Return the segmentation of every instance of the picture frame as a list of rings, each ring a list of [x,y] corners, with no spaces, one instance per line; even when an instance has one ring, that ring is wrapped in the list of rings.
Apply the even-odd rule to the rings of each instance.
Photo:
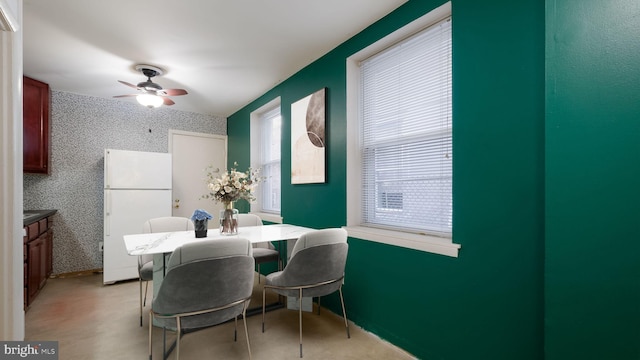
[[[291,104],[291,184],[298,184],[322,183],[326,182],[325,173],[326,141],[326,119],[325,115],[326,103],[326,87],[315,92]]]

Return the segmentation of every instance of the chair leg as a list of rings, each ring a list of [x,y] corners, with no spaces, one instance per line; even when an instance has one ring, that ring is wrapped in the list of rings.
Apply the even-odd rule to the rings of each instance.
[[[300,358],[304,357],[303,356],[302,345],[302,288],[300,288],[299,293],[299,334],[300,340],[299,338],[300,344]]]
[[[145,284],[145,293],[144,295],[143,306],[146,306],[146,299],[148,291],[148,287],[149,281],[146,281]]]
[[[344,303],[342,290],[340,286],[339,291],[339,293],[342,307],[343,315],[344,320],[348,338],[350,338],[350,335],[348,323],[346,315],[345,307]]]
[[[176,316],[176,360],[179,360],[180,356],[180,348],[181,328],[181,323],[179,315],[177,318]]]
[[[257,268],[258,278],[259,281],[258,281],[260,284],[261,279],[260,264],[257,264]]]
[[[143,325],[143,308],[142,289],[142,279],[139,279],[139,294],[140,300],[140,327],[144,326]]]
[[[150,311],[149,318],[149,360],[152,360],[152,343],[153,325],[153,316],[151,312]]]
[[[266,291],[266,287],[263,287],[262,298],[262,331],[264,334],[265,326],[265,311]]]
[[[249,359],[251,360],[252,357],[250,345],[248,331],[246,319],[246,309],[248,305],[248,303],[245,303],[243,313],[243,319],[245,334],[247,345],[248,350],[249,354]]]
[[[234,319],[234,342],[237,342],[237,315]]]
[[[146,300],[148,288],[148,281],[145,281],[145,288],[144,299],[143,301],[142,290],[142,279],[139,279],[139,285],[140,305],[140,325],[142,328],[143,324],[143,309],[145,305],[146,307]]]
[[[318,300],[318,309],[317,314],[320,315],[320,307],[321,303],[320,301],[321,297],[319,295]]]

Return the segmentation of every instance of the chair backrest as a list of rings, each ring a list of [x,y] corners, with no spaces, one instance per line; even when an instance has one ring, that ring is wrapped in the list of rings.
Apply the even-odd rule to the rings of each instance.
[[[339,243],[347,243],[347,239],[348,235],[346,230],[339,228],[332,228],[328,229],[316,230],[301,235],[297,240],[291,252],[291,257],[295,256],[296,253],[304,249],[315,246]]]
[[[291,286],[310,285],[343,278],[344,274],[348,250],[347,233],[344,229],[335,228],[312,231],[301,236],[294,246],[291,257],[280,277],[272,285]],[[323,296],[338,290],[343,281],[338,281],[331,284],[303,290],[304,296]],[[294,290],[290,295],[297,296]]]
[[[231,304],[237,301],[250,299],[253,290],[254,272],[254,262],[251,252],[250,242],[246,239],[235,239],[207,240],[186,244],[177,248],[171,256],[170,265],[173,259],[174,266],[170,266],[154,300],[152,305],[153,311],[159,314],[178,314],[218,308]],[[211,313],[183,318],[182,323],[183,329],[188,329],[214,325],[233,318],[242,313],[244,303],[226,309]],[[166,325],[175,324],[175,320],[165,320]]]
[[[238,214],[238,227],[251,226],[262,226],[263,224],[262,219],[258,215],[252,214],[246,214]],[[275,249],[275,247],[270,243],[257,243],[252,245],[255,248],[264,248]]]
[[[147,220],[143,225],[143,233],[155,233],[162,232],[183,231],[194,230],[193,222],[189,219],[184,217],[161,217]]]
[[[261,219],[258,215],[252,214],[238,214],[238,227],[249,226],[262,226],[263,224]]]
[[[170,270],[174,267],[192,261],[210,258],[216,258],[240,255],[252,256],[252,249],[251,244],[248,239],[235,238],[207,240],[183,244],[174,250],[169,259],[167,269]]]
[[[184,217],[161,217],[157,218],[153,218],[146,221],[143,225],[143,233],[157,233],[162,232],[183,231],[194,230],[193,222],[189,219]],[[145,263],[153,259],[153,255],[144,254],[139,257],[139,268]]]

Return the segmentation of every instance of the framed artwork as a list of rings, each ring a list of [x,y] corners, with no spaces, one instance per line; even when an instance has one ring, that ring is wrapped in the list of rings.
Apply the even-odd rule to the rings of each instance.
[[[291,184],[325,183],[325,151],[326,147],[325,128],[325,87],[304,98],[296,102],[291,105]]]

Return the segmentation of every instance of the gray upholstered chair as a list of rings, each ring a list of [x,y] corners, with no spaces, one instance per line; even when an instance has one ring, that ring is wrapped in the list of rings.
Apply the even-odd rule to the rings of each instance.
[[[180,339],[183,333],[219,324],[234,319],[235,323],[234,341],[237,340],[237,317],[242,314],[248,350],[251,359],[251,352],[246,321],[246,310],[251,299],[254,281],[254,263],[251,244],[248,239],[240,238],[226,239],[206,240],[185,244],[177,248],[169,258],[166,275],[152,303],[149,324],[149,358],[152,359],[152,345],[154,322],[165,329],[176,330],[176,360],[180,355]]]
[[[320,308],[320,297],[339,291],[345,325],[348,338],[350,338],[348,323],[345,310],[342,287],[348,250],[347,233],[344,229],[335,228],[312,231],[301,236],[296,242],[292,250],[290,259],[283,271],[272,273],[266,276],[266,281],[263,289],[262,312],[262,332],[264,332],[266,290],[270,289],[280,295],[299,298],[299,316],[300,355],[302,359],[302,297],[318,297],[318,315]]]
[[[253,255],[257,269],[259,284],[261,276],[260,269],[260,263],[277,262],[278,270],[282,270],[282,263],[279,252],[271,242],[261,243],[253,244]],[[254,214],[238,214],[238,227],[249,226],[262,226],[263,224],[261,218]]]
[[[192,221],[190,219],[182,217],[161,217],[148,220],[143,225],[143,233],[152,233],[193,230],[194,228]],[[153,255],[146,254],[138,257],[139,290],[140,302],[140,326],[142,326],[143,318],[143,308],[146,304],[146,300],[148,287],[148,282],[153,280]],[[144,300],[142,293],[142,282],[145,282]]]

